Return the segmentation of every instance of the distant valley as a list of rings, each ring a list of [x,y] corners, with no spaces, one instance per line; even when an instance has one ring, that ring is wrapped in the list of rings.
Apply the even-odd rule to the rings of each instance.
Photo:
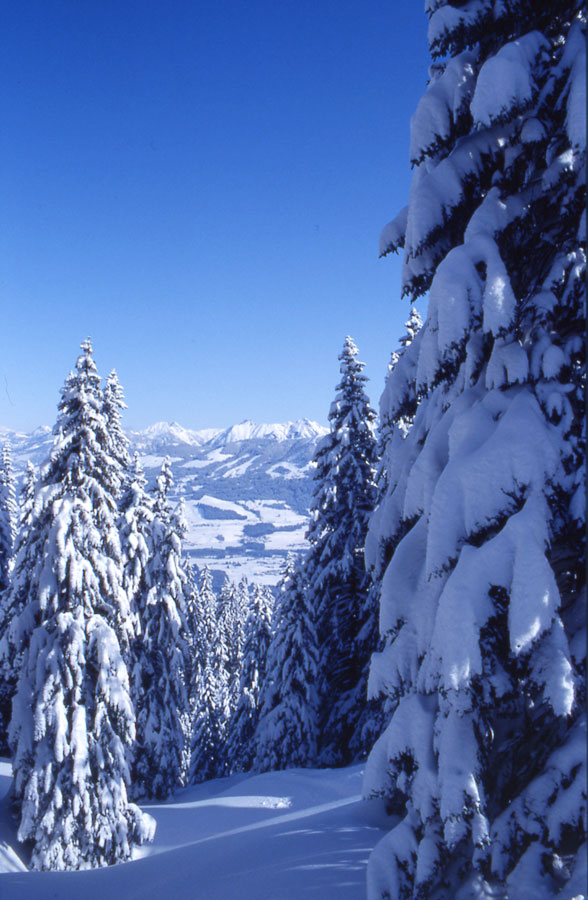
[[[279,424],[256,424],[248,420],[226,429],[187,430],[176,423],[157,423],[141,431],[128,432],[131,452],[138,452],[151,485],[166,456],[170,456],[175,483],[172,495],[173,500],[184,499],[188,531],[184,544],[186,552],[197,565],[211,567],[218,587],[227,575],[234,582],[244,577],[261,583],[276,584],[287,553],[303,549],[313,484],[311,462],[318,440],[328,431],[325,427],[306,419]],[[45,460],[52,444],[51,428],[41,427],[28,435],[0,428],[0,442],[10,441],[16,473],[21,475],[29,458],[36,467]]]

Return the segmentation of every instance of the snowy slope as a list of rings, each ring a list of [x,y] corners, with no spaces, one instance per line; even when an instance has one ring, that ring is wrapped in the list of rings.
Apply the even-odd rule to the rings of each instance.
[[[243,576],[261,583],[276,583],[287,552],[303,548],[312,484],[310,463],[318,440],[328,430],[314,422],[305,420],[274,424],[258,424],[246,421],[223,430],[217,429],[189,430],[176,423],[157,423],[141,431],[129,432],[130,449],[139,453],[148,478],[152,484],[165,456],[170,455],[175,483],[173,498],[184,497],[189,530],[185,544],[186,550],[198,565],[208,564],[216,575],[217,587],[222,583],[224,573],[237,582]],[[27,435],[0,428],[0,444],[10,440],[16,471],[23,472],[29,458],[36,466],[45,459],[52,443],[51,429],[44,426]]]
[[[370,852],[387,823],[378,804],[361,800],[362,767],[331,770],[296,770],[220,779],[179,791],[170,802],[144,806],[158,822],[154,844],[139,850],[136,861],[111,868],[69,873],[34,873],[18,869],[17,847],[4,800],[0,820],[0,871],[4,860],[11,860],[0,876],[1,900],[45,900],[49,897],[101,900],[106,897],[123,897],[127,900],[161,900],[162,896],[183,900],[296,900],[309,897],[324,900],[362,900],[365,896],[365,866]],[[4,794],[9,782],[9,763],[0,763],[0,793]]]

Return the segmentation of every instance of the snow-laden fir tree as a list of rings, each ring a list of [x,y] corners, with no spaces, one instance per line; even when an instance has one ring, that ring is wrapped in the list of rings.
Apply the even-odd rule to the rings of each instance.
[[[218,738],[220,746],[224,747],[226,741],[228,724],[233,711],[234,706],[231,694],[231,674],[227,666],[231,653],[227,641],[227,636],[219,619],[219,602],[213,587],[213,579],[209,567],[205,566],[200,575],[199,593],[201,606],[204,612],[204,621],[206,625],[207,643],[207,657],[216,682],[217,708],[217,715],[216,720],[219,731]],[[218,757],[219,767],[218,774],[223,774],[225,765]]]
[[[214,592],[210,570],[206,566],[200,573],[197,593],[195,597],[195,623],[196,667],[192,711],[192,740],[190,782],[195,783],[226,774],[227,766],[225,743],[228,723],[231,715],[228,674],[225,668],[227,653],[223,632],[217,619],[217,598]]]
[[[0,458],[0,595],[7,590],[10,584],[12,567],[14,560],[14,553],[18,524],[18,507],[16,499],[16,492],[10,445],[7,441],[3,446]]]
[[[201,679],[209,657],[210,645],[210,635],[214,633],[216,626],[215,616],[216,610],[216,601],[208,608],[205,600],[203,604],[198,585],[202,574],[185,559],[184,566],[187,578],[184,590],[186,609],[186,623],[190,656],[190,666],[187,675],[187,691],[188,701],[187,732],[190,738],[185,747],[184,779],[192,783],[194,773],[193,768],[194,732],[197,713],[200,702]]]
[[[339,357],[341,377],[329,414],[330,432],[319,442],[315,455],[315,485],[311,507],[311,522],[306,536],[311,546],[304,563],[306,588],[309,593],[309,605],[313,608],[320,650],[320,668],[317,681],[319,708],[320,759],[324,765],[342,764],[350,760],[353,755],[349,745],[365,703],[365,673],[373,647],[366,657],[356,640],[360,626],[360,612],[364,609],[369,588],[369,577],[365,570],[363,550],[369,517],[375,502],[374,472],[376,443],[374,433],[375,412],[371,409],[364,387],[367,378],[362,373],[364,364],[357,360],[358,350],[352,339],[347,337]]]
[[[197,650],[196,655],[199,665],[203,668],[209,658],[212,664],[223,654],[216,649],[220,630],[217,612],[217,598],[213,588],[212,574],[206,565],[201,571],[193,575],[194,581],[193,597],[192,601],[194,609],[193,614],[194,624],[193,628]]]
[[[121,545],[122,573],[122,586],[127,596],[135,628],[135,632],[130,651],[130,665],[131,695],[135,704],[141,680],[139,668],[135,672],[134,663],[140,658],[139,648],[143,639],[139,611],[144,609],[149,588],[149,561],[153,553],[153,542],[152,527],[154,515],[153,510],[153,498],[146,490],[147,482],[137,453],[136,452],[124,479],[119,508],[119,520],[118,525]]]
[[[385,389],[380,400],[376,480],[378,505],[390,488],[390,478],[394,478],[394,465],[390,464],[389,458],[394,452],[391,446],[394,439],[397,443],[406,437],[414,420],[418,399],[415,385],[416,373],[415,363],[410,361],[410,355],[404,360],[406,349],[410,346],[424,324],[418,311],[413,305],[409,319],[405,322],[406,334],[399,340],[400,346],[392,352],[385,384]],[[401,359],[405,372],[403,379],[403,397],[396,397],[394,389],[388,390],[388,384]]]
[[[199,674],[197,700],[194,712],[190,777],[190,783],[197,783],[225,774],[225,761],[224,734],[227,710],[222,708],[222,697],[219,697],[218,681],[208,658]]]
[[[113,369],[109,374],[104,385],[103,398],[103,413],[106,419],[110,445],[110,453],[116,459],[122,470],[126,475],[132,463],[129,454],[129,441],[122,427],[122,419],[123,411],[127,408],[124,398],[124,391],[118,379],[117,371]]]
[[[17,662],[15,650],[10,645],[8,639],[8,626],[14,613],[10,589],[12,578],[12,572],[16,551],[19,521],[23,519],[19,512],[16,500],[15,484],[13,472],[10,445],[5,442],[0,459],[0,754],[8,755],[8,729],[11,713],[12,698],[15,690]],[[25,489],[29,487],[28,480],[25,480]]]
[[[223,629],[219,625],[219,606],[218,599],[213,586],[213,577],[209,567],[205,566],[199,573],[199,578],[198,582],[199,628],[201,634],[202,656],[210,656],[211,664],[218,675],[225,666],[227,653],[224,643]]]
[[[198,571],[196,567],[192,565],[188,558],[184,558],[184,565],[186,576],[186,581],[184,591],[186,606],[186,616],[187,628],[190,638],[192,662],[190,666],[194,669],[197,665],[198,654],[197,645],[197,640],[199,624],[198,619],[199,614],[198,607],[199,602],[198,579]]]
[[[388,451],[388,490],[371,523],[365,555],[381,581],[381,628],[386,647],[372,660],[370,690],[387,698],[393,718],[370,754],[365,777],[366,793],[383,797],[400,820],[372,853],[368,874],[370,900],[446,897],[570,898],[584,896],[586,821],[585,618],[583,436],[585,213],[585,13],[576,0],[547,3],[428,0],[429,40],[434,59],[429,86],[413,118],[411,155],[415,168],[408,207],[382,234],[382,252],[404,246],[403,290],[410,298],[429,291],[428,320],[390,373],[382,406],[392,418],[417,409],[407,438],[394,440]]]
[[[417,400],[413,378],[402,402],[390,410],[385,406],[386,390],[383,395],[377,432],[376,472],[375,476],[377,503],[384,498],[389,488],[390,478],[394,478],[395,466],[388,463],[393,442],[404,440],[413,422]],[[355,729],[349,743],[350,749],[354,757],[363,758],[379,736],[389,715],[388,705],[384,697],[367,697],[369,665],[365,664],[356,691],[358,713],[355,717],[356,721]],[[358,656],[367,661],[380,644],[379,633],[379,612],[381,567],[372,566],[370,570],[370,585],[359,613],[359,625],[356,642]],[[388,378],[422,327],[422,319],[417,309],[412,306],[409,318],[405,324],[406,332],[399,340],[399,347],[392,352],[388,370]]]
[[[380,406],[380,419],[378,427],[378,473],[382,473],[384,484],[382,490],[385,491],[387,468],[385,464],[385,457],[388,440],[395,431],[401,439],[406,436],[412,424],[416,410],[416,392],[414,388],[414,371],[413,377],[407,386],[407,392],[402,402],[397,398],[392,409],[388,409],[384,402],[389,394],[385,389]],[[392,352],[388,370],[387,382],[407,348],[412,342],[423,326],[422,316],[413,305],[409,318],[405,323],[406,333],[399,340],[399,347]],[[380,489],[380,481],[378,477],[378,489]]]
[[[145,687],[145,649],[143,629],[143,622],[150,584],[149,562],[153,554],[153,497],[146,490],[146,479],[137,452],[124,478],[120,501],[118,526],[121,545],[122,575],[122,585],[127,597],[134,628],[134,634],[126,653],[130,684],[130,693],[135,712],[143,699]],[[137,753],[137,749],[134,743],[128,753],[131,769]],[[134,786],[131,793],[139,793]]]
[[[217,613],[218,625],[218,639],[222,642],[225,652],[224,666],[228,680],[229,702],[232,713],[235,709],[239,698],[240,675],[243,663],[243,651],[245,640],[245,625],[247,617],[247,608],[248,600],[247,587],[245,583],[238,586],[227,580],[219,592]]]
[[[146,796],[161,799],[166,797],[185,781],[190,737],[190,715],[189,682],[191,675],[191,653],[186,596],[188,580],[182,555],[181,540],[186,530],[181,505],[174,512],[170,509],[168,497],[172,482],[169,460],[165,460],[157,480],[149,532],[150,546],[145,575],[145,590],[136,593],[135,603],[140,625],[139,634],[133,646],[133,699],[135,703],[137,720],[137,738],[133,750],[133,792],[136,797]]]
[[[37,483],[37,473],[34,466],[30,460],[27,463],[19,498],[18,535],[17,547],[24,539],[29,527],[33,510],[34,500]]]
[[[318,645],[312,609],[308,605],[301,567],[289,557],[277,591],[277,598],[274,616],[274,632],[268,652],[267,670],[259,701],[259,721],[254,738],[255,752],[253,767],[257,772],[315,765],[317,757],[318,709],[316,686],[319,663]]]
[[[256,585],[250,593],[249,613],[246,621],[242,668],[240,678],[239,695],[236,708],[230,722],[227,743],[227,758],[231,771],[248,771],[251,767],[256,750],[254,736],[259,719],[259,708],[260,694],[266,675],[268,652],[272,637],[272,619],[274,604],[274,597],[270,588]]]
[[[28,570],[33,560],[21,551],[26,543],[30,526],[32,521],[35,495],[38,481],[38,476],[32,463],[28,460],[24,479],[19,496],[18,521],[13,555],[14,569],[11,575],[10,589],[4,593],[0,607],[0,654],[8,653],[11,660],[14,648],[8,649],[6,642],[10,621],[17,616],[22,609],[26,601],[21,591],[13,589],[16,582],[23,583],[22,572]]]
[[[14,801],[19,815],[18,839],[31,847],[33,869],[77,869],[109,864],[129,858],[133,845],[151,837],[154,822],[126,799],[129,780],[126,753],[135,736],[135,716],[129,693],[128,673],[120,649],[131,639],[127,599],[121,587],[121,567],[114,495],[119,488],[120,472],[108,451],[109,441],[102,409],[102,394],[89,340],[84,342],[75,372],[67,378],[61,397],[52,452],[42,469],[26,536],[18,550],[13,588],[14,602],[22,611],[10,624],[10,642],[22,656],[10,727],[10,742],[13,753]]]

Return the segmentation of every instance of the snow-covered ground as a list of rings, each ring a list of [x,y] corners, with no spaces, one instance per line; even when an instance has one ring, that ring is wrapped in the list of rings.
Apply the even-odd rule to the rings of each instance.
[[[154,843],[138,850],[136,859],[129,863],[86,872],[36,873],[27,871],[18,858],[19,849],[5,799],[2,800],[0,819],[0,897],[4,900],[103,900],[110,897],[128,900],[275,900],[302,900],[309,897],[324,900],[364,900],[367,860],[373,846],[390,826],[378,802],[361,800],[362,766],[333,770],[295,770],[219,779],[181,790],[169,802],[142,805],[158,822]],[[5,762],[0,763],[0,794],[4,797],[10,782],[10,764]]]

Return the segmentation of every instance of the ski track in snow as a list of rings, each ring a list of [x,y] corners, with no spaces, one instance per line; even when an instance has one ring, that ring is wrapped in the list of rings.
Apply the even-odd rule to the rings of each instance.
[[[35,873],[18,869],[18,849],[5,798],[0,813],[0,868],[11,869],[0,874],[0,898],[6,900],[100,900],[112,896],[128,900],[161,900],[162,895],[180,900],[303,900],[308,897],[323,900],[365,900],[365,869],[369,853],[381,835],[383,823],[370,805],[361,799],[362,766],[334,770],[293,770],[215,780],[181,790],[167,803],[141,804],[157,820],[157,831],[154,843],[138,849],[132,863],[81,872]],[[10,765],[0,763],[0,787],[4,794],[10,782]]]

